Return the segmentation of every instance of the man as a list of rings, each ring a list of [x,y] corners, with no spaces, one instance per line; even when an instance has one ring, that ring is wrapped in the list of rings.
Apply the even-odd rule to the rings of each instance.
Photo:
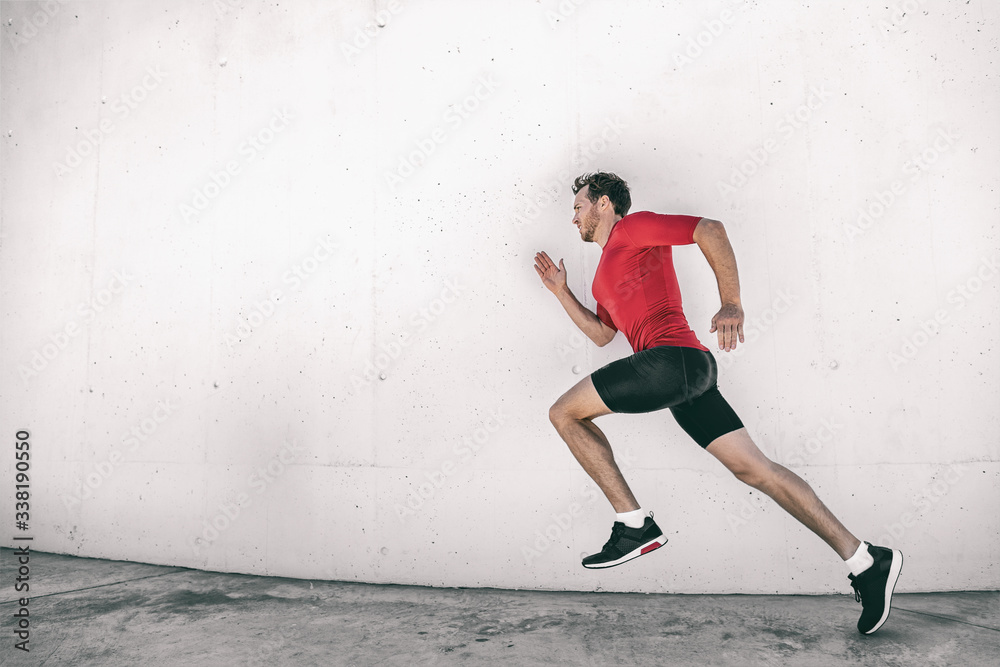
[[[603,250],[591,288],[598,307],[596,314],[583,306],[569,290],[562,258],[557,266],[543,250],[535,256],[535,269],[546,288],[555,294],[575,324],[599,347],[608,344],[621,329],[634,350],[632,355],[602,367],[564,393],[550,408],[550,420],[582,467],[601,488],[618,515],[604,549],[583,559],[584,568],[612,567],[661,547],[667,540],[651,516],[644,513],[617,466],[609,442],[592,420],[610,413],[640,413],[669,408],[681,427],[743,482],[765,493],[832,547],[852,571],[848,576],[863,609],[857,628],[866,635],[875,632],[889,616],[892,593],[903,563],[900,551],[863,543],[847,530],[798,475],[767,458],[752,441],[740,419],[718,391],[716,360],[690,329],[682,311],[681,297],[672,262],[671,246],[697,243],[716,275],[722,306],[712,319],[710,333],[717,332],[719,349],[728,352],[744,341],[739,281],[735,256],[722,223],[706,218],[641,212],[630,214],[631,200],[627,183],[612,173],[580,175],[574,183],[574,224],[584,242],[597,242]]]

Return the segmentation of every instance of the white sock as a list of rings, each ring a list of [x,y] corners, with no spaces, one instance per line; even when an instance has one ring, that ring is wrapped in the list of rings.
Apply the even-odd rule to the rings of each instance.
[[[623,523],[630,528],[641,528],[644,524],[645,514],[641,507],[633,511],[621,513],[616,513],[616,520]]]
[[[855,554],[844,561],[847,565],[855,577],[859,575],[873,565],[874,559],[867,550],[868,544],[862,541]]]

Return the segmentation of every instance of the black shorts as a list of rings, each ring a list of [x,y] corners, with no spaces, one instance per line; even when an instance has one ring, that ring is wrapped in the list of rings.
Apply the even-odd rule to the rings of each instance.
[[[669,408],[679,425],[702,447],[706,447],[718,437],[743,427],[742,422],[717,388],[717,364],[712,354],[696,348],[673,346],[657,346],[610,363],[593,372],[591,377],[597,391],[608,408],[617,413],[643,413]]]

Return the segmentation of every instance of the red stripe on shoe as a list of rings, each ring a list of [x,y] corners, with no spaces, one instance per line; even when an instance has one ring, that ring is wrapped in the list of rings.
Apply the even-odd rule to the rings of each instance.
[[[645,554],[662,546],[659,542],[655,542],[649,545],[648,545],[642,549],[640,555]]]

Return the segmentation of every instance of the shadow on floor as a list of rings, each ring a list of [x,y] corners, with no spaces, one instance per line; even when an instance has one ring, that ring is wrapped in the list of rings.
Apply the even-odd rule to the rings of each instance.
[[[19,608],[14,587],[17,566],[11,549],[0,549],[2,570],[0,662],[6,665],[194,666],[291,665],[487,665],[864,665],[996,665],[1000,656],[1000,592],[963,592],[896,595],[890,620],[874,636],[861,636],[854,627],[861,609],[852,596],[684,595],[512,591],[493,589],[448,589],[303,580],[230,574],[31,552],[29,654],[16,649],[12,616]]]

